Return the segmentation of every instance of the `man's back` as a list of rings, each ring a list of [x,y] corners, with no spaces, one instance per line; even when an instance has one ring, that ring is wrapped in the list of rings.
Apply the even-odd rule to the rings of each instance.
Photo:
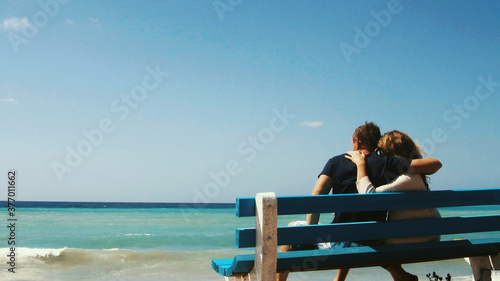
[[[366,156],[367,169],[367,173],[370,179],[375,186],[379,186],[393,181],[397,176],[406,172],[412,160],[404,158],[388,157],[371,153]],[[356,182],[357,169],[355,165],[342,154],[334,157],[329,160],[325,166],[321,174],[329,176],[332,180],[332,189],[334,194],[342,194],[357,193]],[[369,221],[375,220],[378,221],[384,221],[386,218],[386,210],[379,212],[368,212],[346,213],[336,213],[333,222],[346,222]]]

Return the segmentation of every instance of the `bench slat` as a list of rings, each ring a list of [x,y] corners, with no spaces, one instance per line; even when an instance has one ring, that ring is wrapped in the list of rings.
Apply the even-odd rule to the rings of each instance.
[[[489,205],[500,205],[500,189],[476,189],[474,190],[446,190],[427,192],[398,192],[366,194],[348,194],[305,196],[288,196],[278,197],[278,215],[317,213],[348,212],[357,212],[383,210],[410,209],[442,207],[451,207]],[[236,205],[236,215],[239,217],[255,216],[255,198],[237,198]]]
[[[481,255],[489,255],[500,251],[500,238],[492,238],[490,239],[460,240],[432,243],[422,243],[406,244],[388,245],[369,247],[359,247],[339,249],[308,251],[311,253],[304,253],[307,251],[299,251],[282,253],[278,258],[277,270],[286,270],[291,269],[297,271],[307,270],[330,269],[346,267],[361,267],[397,263],[409,263],[431,261]]]
[[[375,240],[391,238],[403,238],[408,237],[437,235],[456,234],[480,232],[499,231],[500,219],[500,215],[486,215],[482,216],[477,216],[455,217],[436,219],[423,219],[377,222],[339,223],[333,224],[304,226],[284,227],[278,227],[278,245],[308,244],[322,242]],[[236,229],[236,247],[240,248],[255,247],[255,228],[247,228],[245,229]]]
[[[337,269],[344,267],[362,267],[380,265],[395,263],[409,263],[440,260],[473,256],[494,254],[500,252],[500,238],[489,238],[485,239],[478,239],[446,241],[435,243],[424,243],[385,245],[369,247],[357,247],[340,249],[322,250],[313,250],[286,252],[282,252],[278,253],[278,257],[277,270],[303,271]],[[233,259],[214,259],[211,266],[221,275],[228,276],[249,272],[253,266],[254,255],[238,255]]]
[[[250,272],[254,264],[255,255],[245,254],[247,255],[237,255],[233,258],[229,259],[216,259],[212,260],[212,268],[221,275],[226,276],[231,276],[237,274]]]
[[[216,259],[212,260],[212,267],[215,271],[221,275],[225,276],[229,276],[233,275],[233,271],[232,267],[233,261],[235,259],[232,258],[230,259]],[[253,262],[252,265],[253,267]]]

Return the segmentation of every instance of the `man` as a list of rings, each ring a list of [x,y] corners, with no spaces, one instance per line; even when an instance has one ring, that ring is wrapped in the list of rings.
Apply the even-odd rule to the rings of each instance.
[[[430,158],[410,160],[412,159],[380,156],[374,153],[381,135],[379,127],[375,124],[371,122],[365,122],[365,124],[357,128],[354,133],[352,139],[352,150],[359,151],[366,155],[367,168],[367,172],[370,179],[375,186],[379,186],[390,182],[400,175],[406,173],[432,174],[441,168],[441,164],[438,160]],[[331,190],[333,194],[338,194],[357,193],[356,182],[357,169],[355,165],[342,154],[334,157],[329,160],[320,174],[311,194],[316,195],[329,194]],[[386,217],[386,211],[381,212],[336,213],[332,223],[347,222],[372,221],[385,221]],[[338,269],[335,281],[344,281],[350,269]],[[309,214],[307,217],[307,224],[318,224],[320,214]],[[277,280],[282,281],[287,279],[288,272],[277,274]],[[280,251],[287,251],[294,250],[294,247],[288,246],[282,246]],[[362,244],[367,245],[372,245],[375,241],[363,241]],[[414,276],[408,273],[408,280],[412,280]]]

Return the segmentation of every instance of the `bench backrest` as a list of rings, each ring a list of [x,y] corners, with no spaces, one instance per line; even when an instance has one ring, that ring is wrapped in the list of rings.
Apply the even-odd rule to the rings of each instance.
[[[500,189],[479,189],[477,190],[457,190],[418,192],[399,192],[368,194],[357,194],[277,197],[277,215],[297,214],[370,211],[452,207],[492,205],[500,205]],[[426,219],[399,221],[377,222],[365,222],[289,227],[277,227],[278,245],[302,244],[338,241],[355,241],[435,235],[441,235],[479,232],[500,231],[500,214],[462,217],[453,217],[437,219]],[[255,228],[236,229],[236,246],[240,248],[255,246]],[[255,198],[237,198],[236,213],[239,217],[255,216]]]

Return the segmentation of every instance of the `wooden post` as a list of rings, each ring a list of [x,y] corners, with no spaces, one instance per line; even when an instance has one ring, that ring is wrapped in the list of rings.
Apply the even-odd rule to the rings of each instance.
[[[225,277],[225,281],[251,281],[250,278],[249,274],[245,274],[243,275],[239,275],[227,277]]]
[[[253,268],[249,275],[251,281],[268,281],[276,279],[277,251],[277,199],[275,193],[258,193],[255,200],[256,204],[255,209],[256,207],[256,236],[255,259],[254,267]]]

